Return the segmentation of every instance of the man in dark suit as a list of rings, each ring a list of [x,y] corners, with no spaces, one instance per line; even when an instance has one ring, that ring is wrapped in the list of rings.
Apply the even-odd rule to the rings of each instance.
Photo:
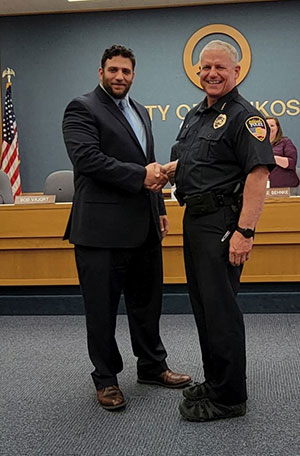
[[[125,407],[125,400],[118,386],[117,374],[123,369],[122,359],[115,340],[116,315],[121,293],[123,290],[127,311],[133,352],[137,358],[137,368],[138,382],[177,388],[187,385],[190,381],[190,376],[171,372],[165,361],[167,354],[159,336],[159,320],[161,312],[162,290],[162,267],[161,238],[167,233],[168,225],[161,189],[168,180],[163,168],[155,162],[154,150],[150,119],[146,109],[127,95],[134,78],[135,57],[130,49],[115,45],[104,51],[99,72],[100,84],[94,91],[73,100],[66,108],[63,123],[64,140],[74,168],[74,179],[75,191],[72,210],[65,235],[75,246],[76,263],[85,306],[89,356],[95,368],[92,375],[97,391],[97,398],[104,409],[112,410]]]

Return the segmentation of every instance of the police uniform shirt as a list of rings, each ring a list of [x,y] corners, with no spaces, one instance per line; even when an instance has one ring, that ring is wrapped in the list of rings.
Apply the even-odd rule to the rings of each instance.
[[[184,196],[216,190],[221,190],[238,182],[244,181],[253,168],[258,165],[266,165],[271,172],[275,165],[274,155],[269,140],[269,129],[263,117],[249,102],[239,95],[238,90],[235,88],[210,107],[207,107],[207,98],[187,114],[181,129],[177,137],[179,153],[179,160],[175,176],[177,192],[180,196]]]

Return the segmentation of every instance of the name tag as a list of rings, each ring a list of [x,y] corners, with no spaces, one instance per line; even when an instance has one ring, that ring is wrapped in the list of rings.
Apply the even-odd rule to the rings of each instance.
[[[271,197],[269,198],[278,197],[290,197],[290,188],[270,188],[266,189],[266,197]]]
[[[56,195],[28,195],[24,196],[16,196],[15,199],[15,204],[42,204],[46,204],[55,203]]]

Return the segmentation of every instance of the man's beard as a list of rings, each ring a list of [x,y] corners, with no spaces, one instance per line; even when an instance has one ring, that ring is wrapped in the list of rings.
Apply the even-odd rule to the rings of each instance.
[[[113,90],[113,86],[112,88],[103,78],[102,83],[102,84],[106,91],[113,97],[117,99],[123,99],[127,94],[128,93],[131,86],[131,85],[128,87],[124,87],[124,91],[122,93],[118,92],[116,94]]]

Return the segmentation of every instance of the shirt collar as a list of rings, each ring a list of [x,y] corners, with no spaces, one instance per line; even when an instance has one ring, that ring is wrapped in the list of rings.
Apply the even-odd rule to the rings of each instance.
[[[236,87],[233,88],[233,89],[222,97],[218,99],[215,103],[208,108],[207,105],[207,97],[201,102],[196,112],[200,114],[201,113],[205,110],[208,109],[213,109],[219,111],[217,112],[222,112],[227,102],[233,99],[238,95],[238,91]]]

